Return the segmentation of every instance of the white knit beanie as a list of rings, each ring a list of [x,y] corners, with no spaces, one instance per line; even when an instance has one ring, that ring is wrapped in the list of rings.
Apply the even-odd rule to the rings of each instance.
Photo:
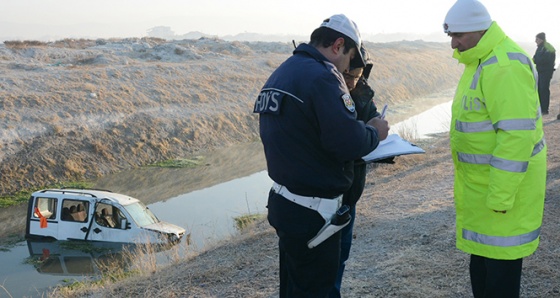
[[[445,33],[460,33],[481,31],[489,28],[492,23],[490,15],[484,5],[480,2],[476,0],[458,0],[450,9],[447,14],[443,25]]]

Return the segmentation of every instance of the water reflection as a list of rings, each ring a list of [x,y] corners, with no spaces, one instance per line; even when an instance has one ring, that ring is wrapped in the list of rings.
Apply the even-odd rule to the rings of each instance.
[[[391,130],[390,133],[396,133],[403,137],[407,137],[413,140],[415,139],[426,138],[430,137],[430,134],[434,134],[449,131],[449,127],[451,118],[451,108],[452,102],[450,101],[435,106],[424,112],[391,126]]]
[[[98,275],[118,269],[126,270],[128,263],[122,252],[134,251],[134,246],[129,244],[119,243],[93,242],[69,241],[41,241],[27,240],[27,244],[29,252],[29,257],[25,262],[34,266],[37,271],[42,274],[69,276],[91,276]]]
[[[247,176],[266,169],[266,164],[262,145],[259,141],[246,144],[242,144],[201,154],[204,158],[201,165],[193,168],[167,168],[145,167],[126,171],[106,176],[95,181],[95,188],[106,189],[119,193],[127,194],[140,200],[146,205],[161,201],[194,191],[206,188],[235,179]]]
[[[237,233],[234,218],[241,215],[266,212],[266,201],[272,182],[265,171],[266,165],[262,145],[259,141],[254,143],[242,144],[212,152],[204,156],[204,165],[193,168],[143,168],[119,173],[98,179],[95,184],[95,188],[108,189],[119,193],[123,193],[139,199],[143,202],[157,215],[159,219],[185,228],[190,236],[192,246],[190,250],[201,250],[218,240],[232,236]],[[183,239],[182,244],[187,240]]]
[[[123,262],[126,258],[123,257],[124,246],[114,243],[98,243],[75,241],[59,241],[47,242],[28,240],[10,246],[8,251],[3,251],[0,255],[0,297],[46,297],[46,293],[54,286],[71,282],[97,279],[100,274],[109,270],[115,270],[120,266],[126,269],[128,265]]]
[[[161,202],[153,203],[148,207],[163,220],[184,227],[189,235],[193,250],[202,250],[208,245],[218,240],[234,236],[237,232],[234,218],[245,214],[261,214],[266,213],[266,202],[272,182],[265,170],[245,177],[236,179],[207,188],[180,195]]]

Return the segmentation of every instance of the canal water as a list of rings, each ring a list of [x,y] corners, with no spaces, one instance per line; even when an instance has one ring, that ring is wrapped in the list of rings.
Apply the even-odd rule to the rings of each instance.
[[[220,240],[235,237],[238,233],[235,222],[236,217],[249,214],[266,214],[266,199],[272,182],[268,176],[262,146],[258,141],[208,153],[201,153],[198,166],[191,168],[143,168],[119,173],[101,178],[95,182],[95,188],[106,189],[119,193],[123,193],[142,200],[161,220],[184,227],[189,235],[172,249],[158,253],[156,262],[160,264],[186,255],[192,252],[199,252]],[[94,279],[105,269],[99,260],[110,260],[113,264],[122,259],[120,248],[106,247],[85,250],[67,246],[64,242],[42,243],[25,241],[0,248],[0,297],[42,297],[49,287],[77,280]],[[414,138],[426,138],[432,133],[448,131],[450,116],[450,103],[444,103],[436,106],[427,111],[392,126],[390,133],[413,135]],[[120,264],[125,268],[131,264]],[[25,217],[23,207],[21,216]]]

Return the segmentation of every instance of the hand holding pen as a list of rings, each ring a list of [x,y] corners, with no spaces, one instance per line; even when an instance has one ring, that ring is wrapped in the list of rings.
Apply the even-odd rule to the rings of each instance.
[[[389,105],[385,104],[380,115],[380,119],[385,119],[385,117],[388,106]]]
[[[379,139],[380,141],[386,139],[388,132],[390,128],[387,121],[383,118],[385,118],[386,111],[387,109],[387,105],[385,105],[380,115],[380,116],[370,119],[367,123],[368,125],[372,126],[377,129]]]

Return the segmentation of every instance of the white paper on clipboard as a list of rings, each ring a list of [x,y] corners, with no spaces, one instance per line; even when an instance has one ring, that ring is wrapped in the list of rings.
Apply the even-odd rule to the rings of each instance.
[[[366,163],[369,163],[388,158],[401,155],[413,154],[417,154],[426,153],[423,149],[403,139],[397,134],[391,134],[384,140],[380,142],[377,148],[362,158]]]

